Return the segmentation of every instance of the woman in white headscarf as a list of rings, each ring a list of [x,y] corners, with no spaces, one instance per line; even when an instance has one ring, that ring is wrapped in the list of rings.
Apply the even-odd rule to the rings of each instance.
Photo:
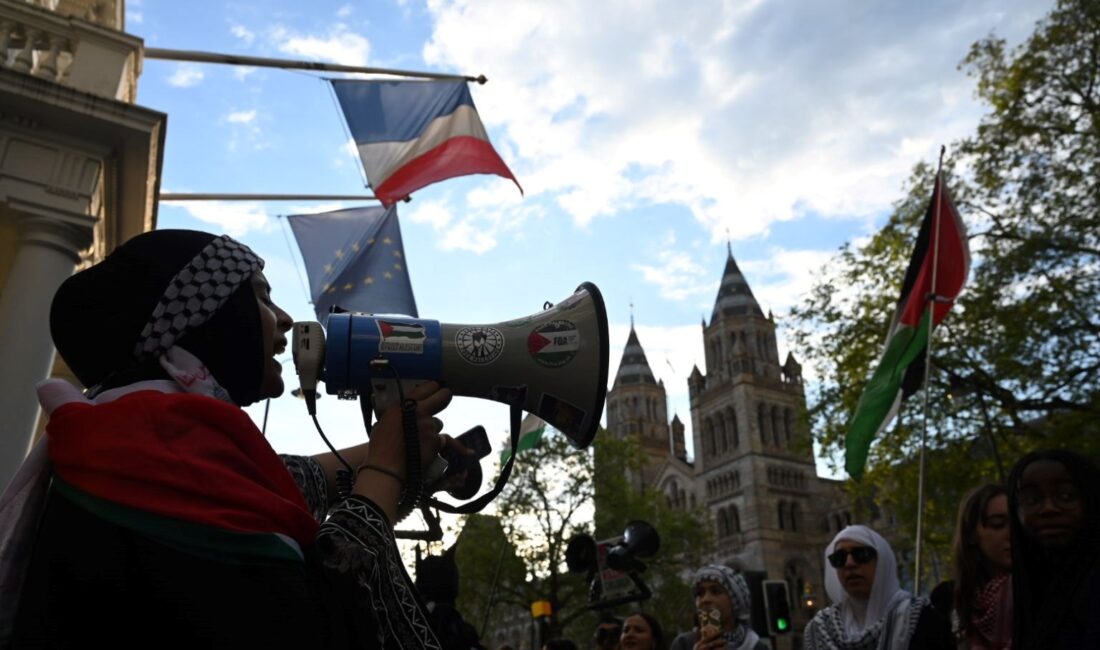
[[[899,586],[895,556],[887,541],[868,527],[856,525],[843,529],[826,548],[825,584],[827,592],[833,604],[819,612],[807,626],[804,637],[804,646],[809,650],[897,650],[952,649],[953,643],[947,621],[931,607],[926,599],[914,597]]]

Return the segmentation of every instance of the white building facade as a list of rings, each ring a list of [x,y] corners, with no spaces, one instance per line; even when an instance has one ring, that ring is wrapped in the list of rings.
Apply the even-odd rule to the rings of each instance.
[[[0,487],[7,484],[29,449],[40,416],[34,386],[53,372],[55,355],[48,327],[49,306],[57,286],[75,270],[101,259],[122,241],[155,227],[166,115],[134,104],[142,62],[143,42],[124,32],[124,0],[42,0],[35,2],[0,0],[0,414]]]

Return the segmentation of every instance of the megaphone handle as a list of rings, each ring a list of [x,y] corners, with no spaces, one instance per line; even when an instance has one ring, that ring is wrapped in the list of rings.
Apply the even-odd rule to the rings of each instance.
[[[443,512],[451,514],[470,514],[479,512],[501,492],[507,483],[516,457],[521,422],[522,410],[519,406],[512,404],[510,408],[510,418],[511,428],[510,437],[511,453],[502,468],[493,489],[489,492],[474,500],[458,506],[445,503],[433,497],[429,497],[428,501],[431,506]]]
[[[401,409],[402,428],[405,440],[406,464],[406,474],[404,488],[397,509],[397,521],[401,520],[408,516],[417,506],[422,497],[423,485],[420,464],[420,446],[416,412],[417,402],[412,399],[407,399],[402,396]]]

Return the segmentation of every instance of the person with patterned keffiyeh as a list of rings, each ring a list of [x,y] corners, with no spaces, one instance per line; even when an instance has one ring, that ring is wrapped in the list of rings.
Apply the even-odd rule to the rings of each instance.
[[[344,452],[358,470],[350,493],[336,488],[334,455],[279,457],[241,407],[283,393],[282,367],[274,357],[285,351],[291,318],[272,301],[261,258],[232,238],[199,232],[163,230],[143,233],[120,246],[103,261],[68,278],[55,293],[49,326],[58,352],[87,391],[57,379],[41,383],[38,396],[49,419],[45,434],[0,498],[0,647],[108,648],[439,648],[420,599],[398,554],[392,530],[406,465],[400,413],[387,411],[373,429],[371,442]],[[448,404],[450,393],[430,383],[412,392],[424,466],[446,441],[434,416]]]
[[[806,628],[803,640],[806,650],[950,650],[954,646],[947,621],[925,599],[915,597],[900,588],[895,556],[889,544],[876,532],[865,526],[854,525],[843,528],[826,548],[825,585],[832,604],[818,612]]]
[[[932,604],[949,619],[960,650],[1010,650],[1012,646],[1012,589],[1011,570],[1012,562],[1007,495],[1003,485],[987,484],[972,490],[960,504],[954,540],[954,578],[935,587],[931,595]]]
[[[700,625],[690,632],[682,633],[675,638],[670,650],[765,650],[769,648],[749,626],[752,608],[750,591],[743,576],[729,567],[722,565],[707,565],[697,570],[692,582],[696,609],[700,617],[710,618],[709,613],[717,611],[721,626],[706,625],[706,621],[698,621]]]

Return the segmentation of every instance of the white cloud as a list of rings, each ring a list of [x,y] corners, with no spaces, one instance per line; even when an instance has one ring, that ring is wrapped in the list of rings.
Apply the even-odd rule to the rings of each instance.
[[[275,28],[270,34],[281,52],[299,56],[312,60],[329,61],[342,64],[363,66],[367,65],[370,49],[370,43],[367,38],[351,31],[343,24],[336,24],[325,35],[294,33],[282,27]]]
[[[338,152],[334,157],[332,163],[333,167],[341,168],[349,162],[359,165],[359,157],[358,148],[353,138],[348,138],[348,140],[338,148]],[[360,167],[360,172],[362,176],[361,165]]]
[[[256,72],[258,68],[250,66],[239,66],[233,66],[232,70],[234,77],[237,81],[244,81],[247,77]]]
[[[263,133],[258,120],[258,110],[233,110],[224,117],[225,122],[230,125],[231,133],[226,145],[229,150],[236,150],[243,144],[247,144],[254,150],[264,149],[267,145],[263,138]]]
[[[336,14],[339,18],[347,18],[353,13],[354,9],[353,5],[349,3],[341,6],[337,11]]]
[[[779,314],[784,314],[806,297],[816,280],[820,278],[822,270],[837,253],[837,250],[790,250],[774,246],[764,259],[757,260],[739,261],[738,265],[765,312],[771,310]]]
[[[683,4],[655,3],[644,10],[625,2],[514,3],[507,0],[429,0],[435,29],[423,52],[426,62],[470,74],[485,73],[492,82],[474,89],[480,114],[531,198],[546,196],[566,209],[578,224],[639,205],[670,203],[686,206],[718,241],[728,229],[735,241],[765,235],[773,223],[816,213],[830,218],[863,219],[890,206],[914,163],[934,158],[938,145],[971,132],[982,109],[971,99],[974,80],[955,69],[970,44],[993,30],[1012,39],[1025,34],[1048,7],[1046,0],[979,0],[959,4],[856,7],[763,0],[746,4],[714,1]]]
[[[131,10],[126,13],[126,19],[135,24],[143,24],[144,20],[143,12],[133,11]]]
[[[676,241],[674,232],[669,231],[656,250],[656,264],[634,264],[630,268],[641,272],[643,279],[647,282],[658,286],[660,296],[669,300],[680,301],[706,294],[713,294],[717,289],[717,282],[713,275],[713,270],[705,268],[695,261],[695,254],[674,249]]]
[[[181,63],[176,66],[175,72],[168,78],[168,83],[173,86],[184,88],[194,86],[200,83],[204,78],[205,74],[198,65],[189,63]]]
[[[251,45],[255,39],[255,33],[242,25],[235,25],[231,27],[231,34],[241,40],[247,45]]]
[[[233,237],[240,237],[252,231],[264,231],[271,228],[272,224],[262,205],[256,202],[228,201],[184,201],[171,204],[183,208],[195,219],[218,226],[221,231]]]
[[[442,201],[425,201],[417,206],[407,217],[411,222],[429,224],[438,232],[443,231],[451,221],[453,217],[448,204]]]
[[[455,208],[453,199],[448,196],[441,199],[414,202],[415,206],[407,217],[414,222],[430,224],[435,232],[441,236],[437,244],[440,249],[446,251],[465,251],[480,255],[495,249],[505,236],[519,239],[524,236],[523,227],[527,221],[542,215],[542,208],[534,205],[515,205],[515,202],[489,203],[483,198],[494,190],[479,188],[470,192],[465,199],[465,207],[460,210]]]
[[[252,123],[255,119],[257,115],[257,110],[249,110],[247,111],[235,111],[231,112],[226,116],[226,120],[231,123],[248,124]]]

